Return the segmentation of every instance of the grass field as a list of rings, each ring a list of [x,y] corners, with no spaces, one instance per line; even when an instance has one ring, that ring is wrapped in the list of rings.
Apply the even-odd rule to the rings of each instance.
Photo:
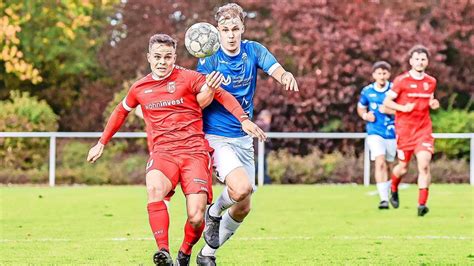
[[[378,198],[370,193],[376,187],[326,185],[320,186],[267,186],[260,188],[254,196],[253,211],[236,234],[217,254],[217,262],[221,265],[287,265],[358,264],[457,264],[461,265],[474,264],[474,188],[467,185],[435,185],[430,190],[429,206],[432,211],[425,217],[416,217],[417,189],[413,184],[400,192],[401,208],[382,211],[376,209]],[[144,187],[79,187],[0,187],[1,213],[0,265],[30,264],[35,265],[89,264],[114,265],[151,265],[151,257],[156,248],[149,229],[145,200],[146,196]],[[170,244],[174,258],[182,240],[185,210],[183,196],[179,191],[172,200],[171,211]],[[194,256],[203,244],[202,239],[194,249]],[[219,193],[222,187],[216,186],[215,193]],[[195,266],[195,255],[191,260]]]

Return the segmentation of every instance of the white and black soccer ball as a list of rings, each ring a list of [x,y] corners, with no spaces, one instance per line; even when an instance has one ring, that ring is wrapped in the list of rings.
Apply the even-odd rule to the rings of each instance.
[[[185,36],[185,45],[190,54],[197,58],[201,58],[210,56],[214,54],[220,47],[218,30],[212,25],[208,23],[204,22],[200,22],[193,25],[186,31]]]

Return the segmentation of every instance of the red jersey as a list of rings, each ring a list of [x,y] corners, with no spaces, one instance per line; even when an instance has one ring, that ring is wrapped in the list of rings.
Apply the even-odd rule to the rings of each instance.
[[[204,137],[202,117],[202,110],[197,101],[196,96],[200,91],[206,80],[204,75],[194,71],[175,66],[169,76],[160,80],[156,80],[149,74],[133,84],[122,104],[129,111],[139,105],[141,106],[146,126],[147,133],[153,145],[153,151],[178,151],[182,152],[201,151],[210,150]]]
[[[395,98],[394,101],[399,104],[404,105],[408,103],[416,103],[412,112],[401,112],[397,111],[395,115],[395,122],[396,134],[401,141],[399,149],[404,147],[402,146],[413,146],[420,140],[432,135],[432,124],[430,116],[430,110],[429,101],[434,97],[434,93],[437,83],[435,78],[425,73],[422,79],[415,79],[407,72],[396,77],[393,83],[393,87],[389,93]]]

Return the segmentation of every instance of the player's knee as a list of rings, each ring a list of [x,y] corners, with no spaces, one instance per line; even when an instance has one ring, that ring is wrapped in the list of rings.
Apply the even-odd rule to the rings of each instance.
[[[165,192],[164,189],[156,186],[147,186],[147,193],[149,202],[152,202],[159,201],[163,200],[165,196]]]
[[[195,212],[196,213],[189,214],[188,217],[188,221],[191,226],[195,228],[201,226],[204,220],[204,215],[203,213]]]
[[[429,173],[430,169],[429,164],[423,164],[419,166],[418,167],[419,172],[425,174]]]
[[[229,193],[231,197],[234,201],[239,202],[243,200],[252,193],[252,187],[249,185],[243,185],[236,188],[230,190]]]

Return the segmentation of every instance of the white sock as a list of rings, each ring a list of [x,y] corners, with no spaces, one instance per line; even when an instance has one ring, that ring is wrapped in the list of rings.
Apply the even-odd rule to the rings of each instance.
[[[210,208],[209,210],[209,214],[214,217],[220,217],[223,211],[229,208],[236,203],[229,195],[228,190],[226,185],[223,191],[219,197],[215,202]]]
[[[381,201],[388,201],[388,188],[387,183],[390,183],[388,182],[380,182],[376,184],[379,195]]]
[[[389,181],[385,182],[386,187],[385,190],[387,193],[387,199],[389,194],[390,196],[391,188],[392,181],[391,180],[387,180]]]
[[[219,241],[221,247],[235,232],[241,224],[242,223],[236,221],[230,216],[229,211],[226,211],[222,217],[222,219],[220,223],[219,232]]]
[[[201,251],[201,254],[204,256],[215,256],[215,254],[217,250],[212,248],[206,244],[205,245]]]
[[[235,232],[240,225],[242,223],[240,223],[236,221],[230,216],[228,211],[226,211],[224,215],[223,214],[222,219],[220,223],[219,234],[219,238],[220,246],[222,246]],[[209,245],[205,244],[205,245],[201,251],[202,255],[205,256],[215,256],[217,249],[212,249]]]

